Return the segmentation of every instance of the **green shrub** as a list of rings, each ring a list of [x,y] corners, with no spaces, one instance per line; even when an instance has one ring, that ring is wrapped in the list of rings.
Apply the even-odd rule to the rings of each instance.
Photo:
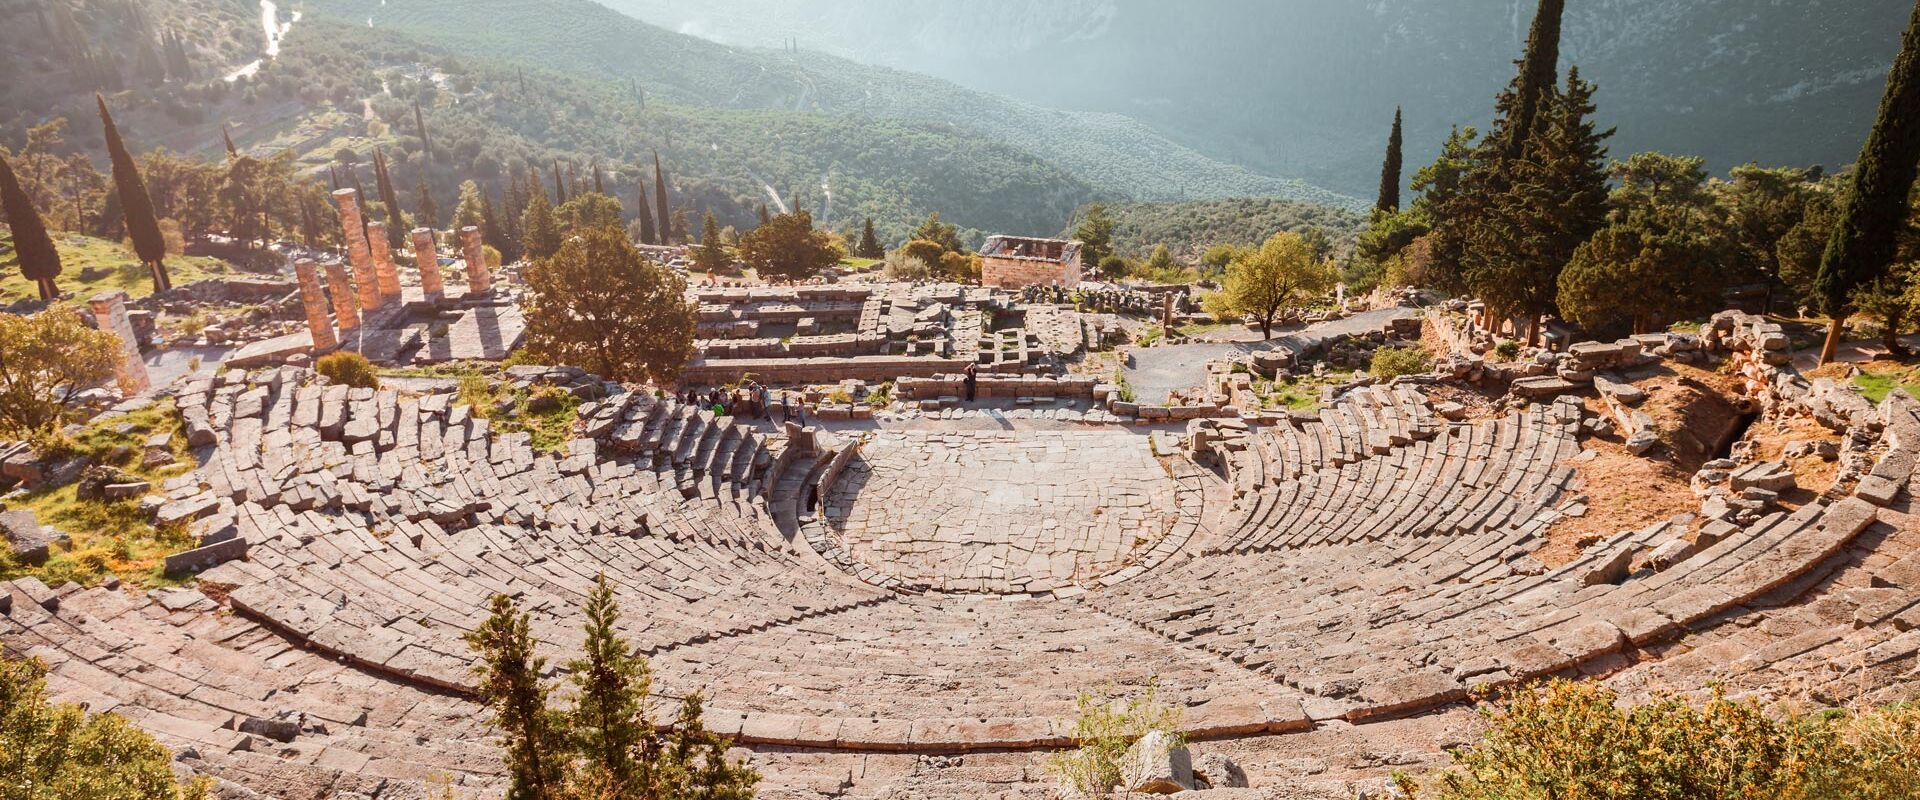
[[[1135,741],[1155,731],[1171,734],[1177,743],[1183,741],[1177,731],[1180,719],[1179,710],[1156,699],[1156,684],[1148,683],[1140,692],[1122,699],[1103,700],[1084,690],[1077,696],[1078,718],[1071,737],[1076,749],[1056,753],[1047,760],[1046,769],[1071,790],[1070,795],[1086,798],[1106,798],[1124,778],[1123,765],[1125,754]]]
[[[1390,379],[1406,375],[1426,373],[1430,368],[1430,359],[1423,350],[1413,347],[1384,347],[1376,350],[1373,355],[1370,367],[1370,373],[1377,378]]]
[[[1521,346],[1517,340],[1508,339],[1500,341],[1495,347],[1494,351],[1501,359],[1511,360],[1515,358],[1520,354]]]
[[[1556,680],[1536,690],[1516,691],[1482,712],[1490,725],[1477,744],[1453,752],[1453,768],[1425,780],[1430,792],[1409,776],[1395,776],[1409,797],[1445,800],[1506,800],[1510,798],[1582,798],[1586,800],[1892,800],[1920,798],[1920,706],[1895,707],[1854,715],[1843,712],[1811,716],[1771,713],[1754,702],[1727,700],[1717,687],[1710,699],[1698,706],[1676,697],[1661,697],[1640,706],[1623,706],[1612,690],[1596,684]]]
[[[321,357],[316,364],[316,371],[327,378],[334,384],[360,388],[377,388],[379,384],[378,376],[370,362],[362,354],[346,351],[340,351]]]
[[[115,713],[90,714],[78,704],[52,704],[45,695],[45,666],[36,660],[16,661],[0,655],[0,765],[6,769],[7,797],[40,798],[110,797],[131,800],[187,800],[207,797],[211,783],[204,777],[180,784],[172,772],[172,756],[162,744]]]

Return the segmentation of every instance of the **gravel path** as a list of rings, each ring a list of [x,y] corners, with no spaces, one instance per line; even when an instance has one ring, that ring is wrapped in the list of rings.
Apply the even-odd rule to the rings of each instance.
[[[1337,335],[1353,335],[1383,328],[1390,319],[1420,314],[1417,309],[1393,308],[1364,312],[1338,320],[1319,324],[1261,342],[1231,343],[1201,343],[1132,349],[1125,372],[1138,400],[1144,403],[1162,403],[1175,390],[1199,386],[1205,379],[1207,362],[1236,355],[1285,348],[1297,354]]]

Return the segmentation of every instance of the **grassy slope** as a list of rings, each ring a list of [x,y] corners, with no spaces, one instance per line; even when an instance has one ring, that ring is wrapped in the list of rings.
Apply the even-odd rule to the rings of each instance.
[[[81,235],[55,232],[54,237],[62,258],[63,271],[58,281],[61,290],[83,300],[101,291],[124,290],[136,298],[152,294],[152,285],[147,270],[124,244]],[[21,276],[16,258],[12,254],[10,233],[0,232],[0,282],[0,305],[38,296],[34,283]],[[227,262],[205,257],[171,257],[167,262],[174,285],[181,286],[206,278],[236,272]]]

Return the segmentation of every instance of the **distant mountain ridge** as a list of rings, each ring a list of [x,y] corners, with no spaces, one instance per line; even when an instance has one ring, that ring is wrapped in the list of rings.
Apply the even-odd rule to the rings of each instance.
[[[1128,114],[1195,150],[1263,172],[1299,176],[1346,193],[1368,195],[1394,106],[1407,107],[1409,164],[1429,160],[1453,124],[1485,124],[1494,93],[1510,79],[1536,0],[1043,0],[809,0],[604,0],[610,6],[650,22],[739,44],[770,44],[790,36],[808,48],[919,71],[1050,106]],[[1657,149],[1707,156],[1717,170],[1745,161],[1838,165],[1853,160],[1866,134],[1911,4],[1904,0],[1577,0],[1568,4],[1562,59],[1599,84],[1602,121],[1620,127],[1615,153]]]
[[[1277,197],[1355,208],[1365,202],[1294,179],[1275,177],[1208,158],[1127,117],[1111,113],[1054,111],[906,71],[870,66],[815,52],[733,48],[656,27],[585,0],[309,0],[306,7],[314,13],[358,21],[444,45],[468,55],[519,60],[614,83],[634,82],[653,99],[730,109],[771,109],[909,121],[975,130],[1057,165],[1113,199],[1169,200],[1246,196]]]

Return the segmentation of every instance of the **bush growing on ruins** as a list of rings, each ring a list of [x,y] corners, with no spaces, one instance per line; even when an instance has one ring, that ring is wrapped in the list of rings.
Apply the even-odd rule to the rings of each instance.
[[[89,714],[77,704],[52,704],[46,696],[45,666],[37,660],[15,660],[0,656],[0,796],[11,798],[96,798],[100,800],[199,800],[208,796],[209,784],[204,777],[181,783],[172,772],[172,754],[150,736],[115,713]]]
[[[340,351],[321,357],[315,364],[315,370],[334,384],[360,388],[378,388],[379,382],[377,374],[372,364],[361,354],[349,351]]]
[[[672,383],[692,354],[696,307],[685,299],[685,281],[668,269],[647,259],[617,227],[590,228],[567,240],[551,258],[537,259],[524,271],[531,294],[526,310],[528,356],[542,363],[576,365],[614,381]]]
[[[1415,347],[1383,347],[1375,350],[1370,365],[1370,373],[1377,378],[1388,380],[1406,375],[1422,374],[1430,369],[1430,359],[1424,351]]]
[[[510,781],[509,798],[601,800],[749,800],[760,776],[747,766],[727,760],[728,740],[704,728],[701,699],[696,692],[683,700],[670,731],[660,732],[651,714],[651,678],[648,664],[619,633],[619,609],[610,583],[602,573],[588,596],[583,656],[566,663],[575,690],[571,709],[553,710],[546,702],[553,689],[540,678],[546,661],[536,655],[527,615],[518,611],[511,598],[497,594],[491,602],[491,617],[467,638],[480,660],[481,697],[505,738]]]
[[[1855,715],[1839,713],[1813,717],[1771,713],[1754,702],[1728,700],[1717,687],[1709,700],[1697,706],[1677,697],[1660,697],[1643,705],[1623,707],[1614,692],[1602,685],[1556,680],[1536,690],[1516,691],[1483,710],[1490,726],[1475,745],[1453,752],[1454,766],[1426,781],[1428,792],[1411,777],[1395,776],[1408,796],[1444,800],[1506,800],[1510,798],[1591,798],[1595,800],[1744,800],[1751,797],[1787,800],[1858,800],[1920,797],[1920,706],[1893,707]]]
[[[742,237],[738,250],[740,259],[755,270],[761,279],[795,281],[809,279],[839,262],[841,254],[834,249],[826,235],[813,229],[811,215],[803,210],[789,214],[781,214]]]
[[[918,257],[906,254],[902,250],[897,250],[886,257],[884,271],[888,280],[915,282],[927,280],[932,277],[932,269],[928,263]]]
[[[0,313],[0,435],[22,437],[54,427],[64,420],[70,402],[79,391],[111,377],[120,357],[119,342],[113,334],[89,329],[76,314],[56,308],[30,317]]]
[[[1078,716],[1071,738],[1076,748],[1051,755],[1047,762],[1047,770],[1080,798],[1107,798],[1123,780],[1125,755],[1134,742],[1155,731],[1171,734],[1177,743],[1183,739],[1177,732],[1180,719],[1179,710],[1157,699],[1155,684],[1150,682],[1140,692],[1122,699],[1106,700],[1084,690],[1076,698]]]
[[[943,256],[948,252],[937,243],[929,240],[915,239],[906,243],[894,251],[894,256],[904,259],[917,259],[927,265],[930,269],[941,265]]]

